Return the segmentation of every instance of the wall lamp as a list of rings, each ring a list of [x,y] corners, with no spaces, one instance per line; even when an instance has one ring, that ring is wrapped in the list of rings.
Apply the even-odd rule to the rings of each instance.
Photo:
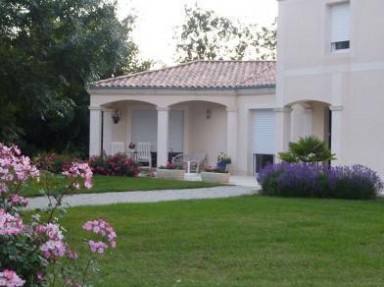
[[[207,109],[206,112],[206,119],[210,119],[212,114],[211,110],[209,109]]]
[[[112,114],[112,118],[115,125],[116,124],[120,121],[121,117],[121,114],[118,110],[114,110],[116,111]]]

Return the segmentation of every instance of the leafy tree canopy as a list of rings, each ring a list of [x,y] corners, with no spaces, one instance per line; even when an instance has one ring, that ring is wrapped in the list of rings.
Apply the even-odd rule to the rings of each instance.
[[[177,28],[175,39],[177,41],[176,52],[179,62],[187,62],[197,60],[241,60],[245,59],[264,60],[274,60],[276,57],[276,22],[270,28],[266,27],[260,27],[255,24],[245,25],[238,21],[235,23],[227,18],[218,16],[212,11],[206,11],[200,8],[196,4],[194,8],[185,7],[185,22],[182,26]]]
[[[129,15],[123,22],[119,22],[116,16],[116,2],[107,0],[1,0],[0,5],[0,141],[17,143],[27,149],[63,149],[72,144],[87,150],[88,130],[88,114],[89,96],[86,91],[87,84],[97,79],[128,72],[145,70],[152,64],[148,61],[141,63],[138,59],[138,49],[130,37],[135,18]]]

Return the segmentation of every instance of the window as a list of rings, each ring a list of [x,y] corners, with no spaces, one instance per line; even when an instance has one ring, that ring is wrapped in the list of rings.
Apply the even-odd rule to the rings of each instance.
[[[350,2],[341,2],[343,3],[332,4],[330,7],[331,34],[330,32],[331,40],[331,51],[334,52],[346,50],[350,48]]]

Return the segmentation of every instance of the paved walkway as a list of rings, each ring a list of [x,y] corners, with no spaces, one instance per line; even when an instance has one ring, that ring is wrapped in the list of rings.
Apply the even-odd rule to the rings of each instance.
[[[171,190],[147,191],[113,192],[89,194],[78,194],[65,197],[63,201],[63,205],[75,206],[94,205],[103,205],[119,203],[143,203],[167,201],[198,199],[223,198],[255,194],[261,189],[254,176],[230,176],[230,185],[210,188]],[[48,201],[46,197],[38,197],[34,198],[30,198],[27,209],[45,208],[48,206]],[[202,180],[199,178],[195,179],[194,180]]]
[[[196,199],[223,198],[236,196],[249,195],[257,193],[258,188],[247,186],[221,186],[220,187],[193,189],[171,190],[124,192],[114,192],[94,194],[80,194],[68,196],[64,198],[63,205],[75,206],[92,205],[102,205],[118,203],[142,203],[168,201]],[[29,198],[28,209],[45,208],[48,206],[48,201],[46,197]]]

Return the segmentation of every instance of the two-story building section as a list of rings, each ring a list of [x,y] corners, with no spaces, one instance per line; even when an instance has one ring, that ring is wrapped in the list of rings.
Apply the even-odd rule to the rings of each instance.
[[[279,0],[278,30],[277,93],[277,116],[276,121],[278,150],[285,150],[289,141],[296,140],[299,136],[315,135],[329,143],[332,151],[338,157],[334,164],[341,165],[363,164],[375,170],[384,177],[384,112],[384,19],[383,14],[384,0]]]

